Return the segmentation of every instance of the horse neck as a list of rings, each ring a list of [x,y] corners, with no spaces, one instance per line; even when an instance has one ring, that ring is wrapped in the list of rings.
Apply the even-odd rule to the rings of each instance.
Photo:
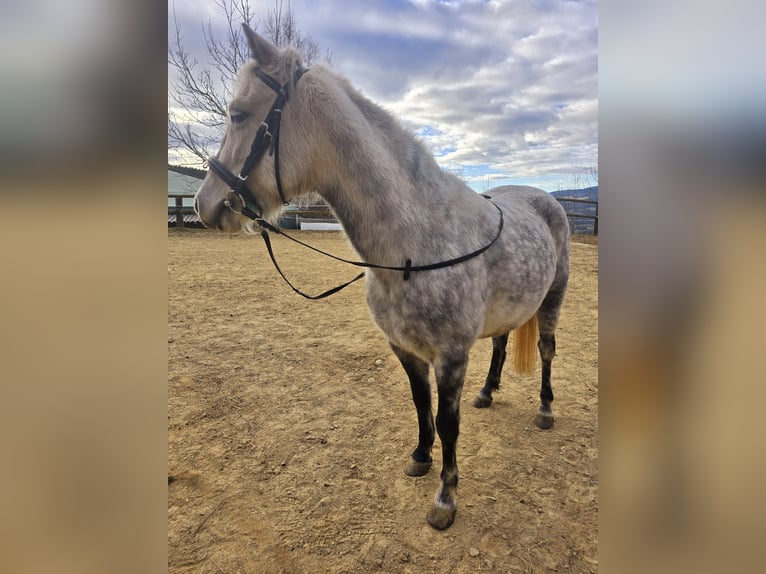
[[[383,110],[348,87],[342,87],[342,92],[336,95],[343,105],[343,112],[333,108],[332,114],[316,116],[325,122],[321,132],[325,135],[320,160],[322,175],[318,191],[331,206],[356,250],[364,259],[387,265],[399,265],[408,254],[422,245],[425,236],[429,234],[429,211],[435,202],[448,202],[452,191],[459,185],[443,172],[421,142],[402,128]]]

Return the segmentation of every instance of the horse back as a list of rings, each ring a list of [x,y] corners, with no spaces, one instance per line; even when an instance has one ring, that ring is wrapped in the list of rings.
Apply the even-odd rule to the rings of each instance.
[[[547,226],[556,247],[558,258],[568,257],[569,234],[570,234],[568,219],[562,206],[552,195],[538,188],[527,186],[515,186],[510,185],[496,187],[482,194],[491,199],[512,216],[518,218],[525,214],[531,217],[537,217]]]

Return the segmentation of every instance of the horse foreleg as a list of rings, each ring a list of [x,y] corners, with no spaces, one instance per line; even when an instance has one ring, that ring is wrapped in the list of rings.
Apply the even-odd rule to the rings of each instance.
[[[400,361],[409,378],[413,401],[417,410],[419,429],[418,445],[411,455],[411,459],[405,469],[405,473],[410,476],[421,476],[427,473],[432,464],[431,450],[435,439],[434,423],[431,404],[431,392],[428,377],[429,367],[427,363],[408,353],[395,345],[391,344],[391,348]]]
[[[443,465],[440,477],[441,484],[432,507],[427,515],[428,522],[435,528],[442,530],[447,528],[453,523],[457,508],[456,497],[456,490],[458,482],[458,470],[456,458],[456,448],[459,431],[460,413],[460,400],[467,363],[467,354],[463,353],[458,356],[449,358],[443,357],[436,360],[435,366],[438,394],[438,408],[436,420],[436,426],[442,445]]]
[[[541,402],[538,413],[535,418],[535,423],[538,428],[543,429],[549,429],[553,426],[554,418],[551,407],[554,398],[551,383],[551,364],[555,354],[555,337],[554,333],[546,334],[541,333],[538,346],[542,363],[542,379],[540,395]]]
[[[492,338],[493,350],[489,372],[484,385],[472,402],[473,406],[477,408],[485,408],[490,406],[492,402],[492,391],[499,389],[502,371],[506,356],[506,350],[509,334],[507,334]]]

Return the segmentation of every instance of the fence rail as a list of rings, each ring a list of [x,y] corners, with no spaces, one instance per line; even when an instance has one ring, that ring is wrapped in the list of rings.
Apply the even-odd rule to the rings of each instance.
[[[555,198],[564,206],[567,217],[570,219],[570,228],[572,219],[591,219],[594,221],[593,226],[593,235],[598,235],[598,201],[578,198]],[[173,223],[172,218],[174,218],[175,227],[183,228],[186,223],[200,224],[198,217],[191,206],[183,206],[183,199],[193,199],[196,194],[179,194],[177,195],[169,195],[168,198],[174,198],[174,206],[168,206],[168,224]],[[331,215],[331,211],[325,206],[310,205],[293,213],[302,216],[314,216]],[[586,214],[567,211],[567,207],[564,203],[577,203],[595,205],[595,214]],[[186,215],[187,222],[184,221]]]
[[[571,219],[591,219],[594,221],[592,234],[596,236],[598,235],[598,223],[599,219],[598,210],[598,200],[594,200],[577,198],[568,198],[556,197],[557,201],[559,201],[565,209],[566,214],[570,221],[570,229],[571,227]],[[577,203],[595,205],[595,212],[592,214],[573,212],[568,211],[568,206],[564,203]]]
[[[184,215],[194,215],[191,222],[195,219],[198,221],[198,217],[194,211],[193,207],[183,205],[183,199],[193,199],[195,194],[181,194],[179,195],[169,195],[168,198],[174,198],[174,206],[168,206],[168,224],[172,223],[170,218],[174,216],[175,227],[184,228],[185,226]]]

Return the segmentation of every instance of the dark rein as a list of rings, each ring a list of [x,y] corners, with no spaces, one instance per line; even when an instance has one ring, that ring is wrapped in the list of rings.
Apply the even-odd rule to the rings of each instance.
[[[250,152],[243,165],[238,176],[233,173],[215,157],[208,158],[207,162],[210,170],[230,187],[225,203],[226,207],[255,221],[260,228],[262,237],[273,264],[284,281],[298,294],[308,299],[315,300],[327,297],[341,290],[363,277],[365,273],[360,273],[350,281],[317,295],[308,295],[296,288],[286,277],[279,266],[273,252],[268,231],[281,235],[296,243],[335,260],[359,267],[403,272],[403,280],[407,281],[410,277],[411,272],[435,270],[463,263],[485,252],[497,241],[503,230],[504,220],[502,211],[495,203],[491,204],[498,210],[500,217],[496,235],[488,244],[468,254],[448,260],[426,265],[412,266],[412,259],[407,259],[404,266],[387,266],[341,258],[314,247],[288,235],[262,218],[261,209],[253,193],[248,189],[246,182],[249,173],[269,148],[269,155],[274,155],[277,190],[284,206],[288,204],[283,191],[279,166],[279,131],[282,109],[288,100],[289,92],[289,83],[281,85],[273,78],[257,69],[255,74],[278,95],[264,120],[260,125],[252,144]],[[300,68],[294,73],[293,84],[297,82],[308,69]]]

